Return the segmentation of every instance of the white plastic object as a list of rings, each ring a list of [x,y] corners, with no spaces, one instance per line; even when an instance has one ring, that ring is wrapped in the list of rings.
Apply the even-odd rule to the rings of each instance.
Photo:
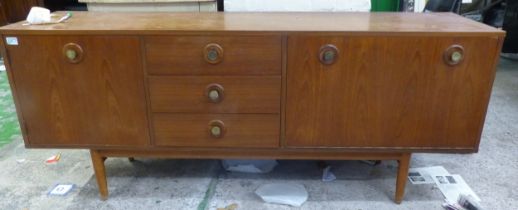
[[[303,185],[299,184],[281,183],[275,183],[271,184],[266,184],[259,187],[255,192],[262,200],[268,203],[283,204],[292,206],[299,207],[308,199],[308,193]]]
[[[51,19],[50,10],[40,7],[32,7],[28,15],[26,20],[31,24],[40,24],[47,23],[51,22]]]

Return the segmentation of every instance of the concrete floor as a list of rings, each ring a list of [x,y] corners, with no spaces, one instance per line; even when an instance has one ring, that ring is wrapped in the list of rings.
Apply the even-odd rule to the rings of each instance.
[[[282,161],[272,173],[262,175],[225,172],[217,160],[171,160],[139,159],[132,163],[124,159],[108,159],[106,163],[110,196],[108,201],[100,201],[88,151],[84,150],[25,149],[20,139],[0,149],[0,209],[197,209],[206,205],[207,209],[214,209],[236,203],[239,209],[293,209],[289,206],[266,204],[253,193],[262,184],[268,183],[291,182],[304,184],[309,193],[309,200],[299,209],[442,209],[443,197],[439,190],[431,185],[413,185],[408,183],[404,202],[400,206],[392,202],[395,185],[396,163],[392,161],[386,161],[377,166],[371,166],[355,161],[330,161],[338,180],[326,183],[320,181],[321,172],[314,161]],[[487,116],[479,153],[475,154],[414,154],[411,167],[443,165],[450,173],[460,174],[478,195],[486,209],[518,209],[518,61],[501,60]],[[65,197],[51,197],[46,194],[56,183],[73,183],[78,187]],[[44,165],[43,160],[59,152],[63,155],[61,161],[54,165]],[[20,163],[21,158],[26,160]]]

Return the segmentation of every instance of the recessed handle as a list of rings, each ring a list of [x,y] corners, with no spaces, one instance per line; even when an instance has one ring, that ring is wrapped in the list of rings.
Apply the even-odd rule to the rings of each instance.
[[[464,59],[464,48],[460,45],[452,45],[446,49],[443,55],[444,62],[449,65],[452,66],[460,64]]]
[[[208,131],[210,136],[214,138],[221,138],[225,135],[226,131],[226,129],[224,123],[220,120],[213,120],[209,122]]]
[[[81,46],[75,43],[67,43],[69,44],[65,44],[62,50],[63,56],[66,61],[70,63],[75,64],[79,63],[83,60],[84,54],[83,50]]]
[[[326,65],[330,65],[334,63],[335,63],[338,58],[339,51],[338,50],[336,46],[329,44],[322,46],[319,51],[319,59],[322,64]]]
[[[206,96],[210,103],[217,103],[221,102],[224,98],[224,89],[222,85],[214,83],[210,84],[206,87]]]
[[[204,49],[204,57],[207,63],[214,64],[220,63],[223,59],[223,49],[219,44],[213,43],[209,43],[211,44],[206,45]]]

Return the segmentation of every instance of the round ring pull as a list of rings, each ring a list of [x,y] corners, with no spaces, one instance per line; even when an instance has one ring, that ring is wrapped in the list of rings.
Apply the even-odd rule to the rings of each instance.
[[[219,120],[213,120],[209,122],[208,131],[209,131],[209,135],[214,138],[222,138],[224,135],[226,131],[226,130],[225,126],[223,122]]]
[[[464,58],[464,49],[462,46],[458,45],[453,45],[449,47],[448,47],[444,53],[444,62],[445,60],[446,64],[451,65],[451,66],[456,65],[462,62]]]
[[[212,83],[214,84],[212,84],[208,85],[206,89],[206,97],[208,98],[209,102],[216,103],[218,103],[222,101],[224,97],[224,89],[221,85]]]
[[[221,62],[223,58],[223,50],[221,46],[217,44],[213,43],[206,45],[204,49],[204,57],[207,62],[211,64],[216,64]]]
[[[319,59],[322,64],[326,65],[330,65],[334,63],[335,63],[338,58],[338,54],[339,52],[335,45],[328,44],[323,46],[322,46],[319,51]]]
[[[69,43],[65,45],[64,46],[62,51],[63,53],[63,55],[66,61],[73,64],[76,64],[82,61],[83,59],[83,54],[84,56],[83,50],[81,46],[75,43]]]

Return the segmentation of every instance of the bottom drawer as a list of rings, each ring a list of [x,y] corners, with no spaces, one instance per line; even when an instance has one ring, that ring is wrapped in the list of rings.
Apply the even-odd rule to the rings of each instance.
[[[279,146],[280,126],[280,115],[276,114],[153,114],[154,138],[155,144],[159,146],[181,146],[204,147],[254,147],[273,148]]]

